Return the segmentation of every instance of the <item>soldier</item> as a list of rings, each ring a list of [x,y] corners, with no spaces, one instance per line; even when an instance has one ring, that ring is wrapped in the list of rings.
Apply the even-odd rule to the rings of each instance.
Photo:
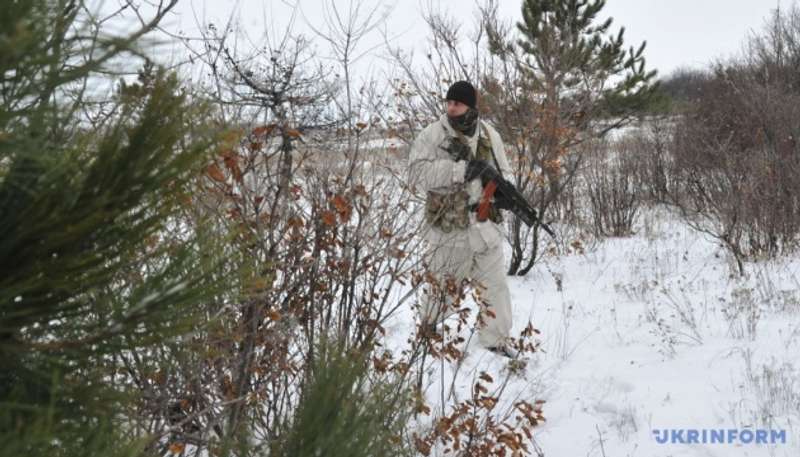
[[[477,94],[470,82],[458,81],[450,86],[446,94],[447,113],[421,131],[413,143],[410,154],[409,179],[411,186],[426,193],[425,218],[425,238],[429,246],[423,258],[439,287],[427,284],[420,299],[422,324],[426,332],[436,332],[438,325],[455,311],[452,306],[453,294],[448,293],[444,284],[456,284],[456,290],[460,291],[466,281],[471,279],[480,286],[477,292],[487,307],[480,314],[483,325],[479,326],[478,335],[480,344],[489,350],[508,357],[515,357],[507,342],[512,325],[512,309],[502,250],[505,231],[501,224],[502,216],[499,209],[509,209],[508,202],[500,200],[493,201],[487,221],[478,221],[476,210],[487,180],[483,173],[490,166],[509,179],[512,173],[505,152],[502,140],[494,128],[480,119],[477,109]]]

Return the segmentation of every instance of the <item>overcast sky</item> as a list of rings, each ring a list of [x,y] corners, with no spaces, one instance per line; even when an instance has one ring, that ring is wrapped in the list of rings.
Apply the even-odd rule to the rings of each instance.
[[[608,0],[601,16],[614,18],[613,30],[626,26],[626,44],[635,45],[647,40],[646,56],[649,68],[656,68],[662,76],[679,67],[702,67],[713,59],[729,57],[740,51],[742,43],[747,35],[761,28],[773,9],[779,5],[778,0]],[[293,4],[300,4],[294,31],[311,35],[308,24],[324,28],[324,4],[330,0],[181,0],[175,14],[168,21],[168,28],[192,34],[196,28],[196,17],[202,22],[212,21],[219,25],[235,11],[253,39],[258,39],[266,30],[274,36],[279,36],[290,20]],[[471,0],[363,0],[365,10],[378,3],[391,9],[385,25],[394,45],[416,49],[418,54],[425,51],[426,28],[420,17],[425,5],[447,12],[470,29],[476,9]],[[501,16],[510,20],[519,21],[521,0],[499,0]],[[376,32],[359,48],[365,50],[382,42],[381,34]],[[348,8],[351,0],[336,0],[336,4],[344,13]],[[367,56],[365,62],[378,62],[375,58]],[[787,7],[790,1],[784,0],[782,5]]]

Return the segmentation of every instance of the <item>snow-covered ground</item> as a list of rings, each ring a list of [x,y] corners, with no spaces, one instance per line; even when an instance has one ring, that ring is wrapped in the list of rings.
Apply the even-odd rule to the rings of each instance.
[[[713,241],[692,230],[663,209],[646,210],[639,219],[635,237],[604,240],[585,254],[548,258],[523,278],[509,278],[515,309],[515,335],[530,321],[541,331],[542,352],[532,358],[523,374],[510,374],[503,359],[470,342],[455,385],[461,399],[468,398],[471,384],[483,370],[499,381],[509,378],[499,410],[517,399],[545,399],[544,414],[548,421],[537,428],[536,440],[544,456],[800,456],[800,258],[747,264],[747,277],[736,276],[730,258]],[[785,444],[726,443],[658,443],[653,430],[685,430],[678,438],[686,440],[686,430],[743,430],[769,429],[785,431]],[[456,365],[436,361],[429,369],[427,399],[434,410],[441,404],[442,386],[451,384]],[[391,345],[403,346],[414,326],[411,310],[387,329]]]

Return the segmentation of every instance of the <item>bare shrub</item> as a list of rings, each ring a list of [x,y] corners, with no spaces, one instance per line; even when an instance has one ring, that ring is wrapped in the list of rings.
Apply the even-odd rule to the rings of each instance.
[[[643,204],[656,204],[665,202],[670,191],[675,186],[672,174],[673,161],[671,147],[674,135],[675,121],[669,117],[650,117],[643,120],[641,126],[626,135],[626,140],[634,152],[630,158],[635,162],[636,184]]]
[[[677,347],[682,345],[687,346],[703,345],[703,338],[700,332],[700,311],[707,312],[707,307],[705,303],[699,303],[692,300],[684,288],[680,288],[680,292],[676,293],[666,288],[662,288],[657,299],[651,300],[646,298],[645,307],[645,321],[652,325],[649,332],[658,339],[658,351],[667,358],[671,358],[677,356]],[[642,283],[641,290],[647,292],[648,285]]]
[[[752,349],[742,351],[745,368],[745,387],[755,402],[746,412],[749,416],[742,419],[757,422],[769,427],[777,427],[783,424],[786,416],[790,416],[788,423],[792,422],[792,416],[796,417],[800,408],[800,384],[797,367],[790,363],[786,362],[781,363],[773,359],[766,363],[757,364],[753,359]]]
[[[438,363],[446,361],[456,362],[455,376],[449,375],[441,380],[442,411],[435,414],[419,392],[416,410],[421,416],[429,416],[430,426],[421,428],[422,433],[412,433],[414,446],[419,453],[426,456],[453,453],[457,455],[485,456],[504,455],[510,452],[520,455],[531,455],[537,449],[533,436],[533,429],[545,420],[543,414],[543,400],[532,401],[508,394],[507,389],[512,376],[521,372],[525,368],[523,359],[511,361],[507,367],[508,373],[498,380],[485,371],[471,374],[470,390],[466,399],[459,399],[456,390],[456,381],[461,370],[460,360],[464,354],[456,345],[464,340],[460,330],[466,327],[467,312],[459,312],[456,333],[430,339],[420,340],[418,335],[417,343],[424,348],[422,357],[416,359],[424,364],[424,358],[429,357]],[[530,339],[539,332],[529,324],[518,339],[513,339],[512,346],[521,353],[529,354],[538,350],[538,344]]]
[[[410,403],[407,389],[411,363],[377,358],[376,350],[385,335],[385,323],[412,302],[407,288],[416,259],[410,254],[416,249],[416,222],[403,181],[391,168],[364,167],[369,114],[361,111],[363,100],[330,79],[304,37],[290,35],[261,49],[242,49],[233,29],[210,29],[202,45],[207,52],[197,54],[212,72],[205,95],[220,105],[217,121],[224,129],[222,144],[184,201],[180,230],[202,233],[220,241],[212,247],[225,260],[214,273],[230,286],[213,300],[197,304],[208,325],[199,326],[179,344],[165,345],[156,352],[118,354],[127,369],[123,381],[141,387],[143,394],[131,428],[151,437],[153,454],[167,454],[167,444],[177,443],[200,454],[218,452],[223,442],[236,447],[232,455],[254,454],[287,437],[294,419],[303,416],[305,399],[312,394],[327,359],[319,350],[320,341],[335,341],[342,355],[358,354],[369,366],[357,380],[363,390],[387,392],[383,400],[393,404],[387,415],[374,410],[385,423],[400,423],[396,438],[403,436],[402,424]],[[401,452],[407,441],[397,441],[394,451]]]
[[[679,182],[671,198],[692,226],[717,238],[735,255],[741,272],[744,258],[776,256],[796,248],[800,225],[800,214],[798,166],[791,158],[798,148],[794,135],[799,130],[800,98],[778,86],[766,87],[758,85],[745,68],[733,69],[720,69],[704,93],[703,100],[678,126],[674,145],[675,163],[674,172]]]
[[[641,203],[641,198],[636,179],[636,165],[637,143],[626,136],[618,140],[599,140],[592,143],[592,153],[588,155],[584,177],[593,228],[595,236],[627,236],[633,233],[632,227]]]
[[[744,259],[774,257],[796,249],[800,232],[800,167],[794,158],[800,148],[797,138],[800,133],[800,91],[795,84],[792,70],[800,56],[798,47],[785,47],[784,43],[795,42],[800,38],[800,14],[796,5],[787,17],[777,14],[765,32],[751,41],[750,53],[743,58],[725,65],[717,65],[708,81],[704,81],[702,95],[679,121],[673,145],[674,163],[672,172],[677,184],[669,193],[669,200],[679,209],[690,225],[720,241],[735,257],[741,274]]]
[[[728,325],[728,333],[732,338],[755,340],[757,332],[757,327],[761,314],[759,303],[755,298],[751,288],[742,287],[732,291],[730,300],[721,299],[723,303],[722,312],[723,316]]]

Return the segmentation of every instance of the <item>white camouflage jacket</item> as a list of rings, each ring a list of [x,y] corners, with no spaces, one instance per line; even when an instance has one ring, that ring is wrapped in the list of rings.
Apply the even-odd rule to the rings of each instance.
[[[475,179],[465,184],[464,179],[467,161],[454,161],[446,149],[451,137],[455,137],[456,133],[448,123],[446,114],[442,114],[439,120],[429,125],[420,132],[411,147],[409,161],[409,184],[424,196],[428,190],[462,183],[467,191],[470,203],[478,203],[482,192],[480,179]],[[493,222],[489,221],[478,223],[473,212],[470,216],[470,225],[468,229],[446,234],[434,227],[426,226],[425,235],[430,242],[441,243],[446,241],[457,242],[462,238],[478,235],[490,246],[501,242],[505,234],[504,228]],[[474,155],[478,139],[478,132],[482,135],[489,134],[494,155],[501,172],[505,178],[511,180],[512,171],[509,165],[502,140],[494,128],[484,121],[479,120],[479,128],[472,137],[467,137],[471,149]],[[494,166],[493,161],[489,162]]]

